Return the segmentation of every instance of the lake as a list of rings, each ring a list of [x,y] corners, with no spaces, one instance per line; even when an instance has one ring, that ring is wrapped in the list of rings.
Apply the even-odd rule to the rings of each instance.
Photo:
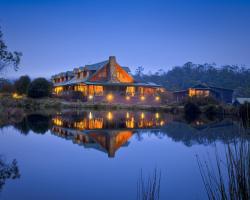
[[[240,139],[249,140],[248,136],[242,135],[243,129],[240,123],[229,117],[223,117],[210,119],[203,117],[191,119],[182,116],[158,112],[134,111],[119,110],[115,111],[98,111],[94,110],[74,111],[66,111],[47,114],[39,113],[31,113],[18,116],[17,119],[2,119],[0,133],[0,153],[1,157],[0,168],[0,199],[91,199],[95,200],[99,199],[122,200],[136,199],[138,195],[138,184],[142,176],[146,181],[155,171],[160,178],[160,199],[206,199],[207,197],[201,177],[197,162],[197,156],[202,160],[207,160],[208,156],[213,160],[216,148],[220,153],[224,151],[226,144],[231,143]],[[13,179],[5,175],[6,169],[11,169]]]

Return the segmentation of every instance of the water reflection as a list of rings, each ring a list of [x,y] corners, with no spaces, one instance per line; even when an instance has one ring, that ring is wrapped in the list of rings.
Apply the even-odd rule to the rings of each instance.
[[[116,152],[120,147],[128,145],[128,141],[132,136],[134,134],[140,130],[145,129],[159,129],[163,127],[168,117],[165,114],[145,112],[135,112],[113,111],[115,112],[107,111],[109,112],[103,111],[99,112],[95,111],[90,111],[88,112],[74,112],[60,113],[52,117],[52,126],[51,130],[52,134],[62,137],[66,139],[71,140],[76,144],[82,145],[86,148],[93,148],[107,153],[109,157],[114,157]]]
[[[87,111],[65,111],[48,115],[42,114],[27,114],[22,118],[10,123],[21,133],[27,135],[31,131],[34,133],[45,134],[49,129],[51,134],[55,135],[73,142],[86,148],[92,148],[107,153],[109,157],[114,157],[117,150],[122,147],[128,146],[130,138],[134,136],[140,141],[143,139],[143,134],[152,134],[162,139],[169,138],[176,142],[181,142],[187,146],[191,146],[197,144],[208,145],[219,140],[224,143],[229,143],[243,137],[249,140],[249,135],[245,134],[246,130],[242,127],[241,123],[231,118],[208,118],[204,116],[191,120],[181,116],[158,112],[134,111],[129,111],[123,110],[117,111],[100,111],[91,110]]]
[[[17,161],[14,159],[11,163],[7,163],[3,158],[4,157],[0,156],[0,192],[5,184],[5,182],[9,179],[16,179],[20,178],[19,167],[18,169]]]

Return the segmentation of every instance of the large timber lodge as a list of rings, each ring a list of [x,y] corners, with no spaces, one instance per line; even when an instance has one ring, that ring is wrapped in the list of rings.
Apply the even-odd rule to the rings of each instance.
[[[63,72],[56,75],[52,76],[53,87],[53,91],[54,95],[58,97],[71,98],[79,98],[84,101],[95,102],[108,102],[131,103],[136,103],[159,104],[161,101],[160,94],[164,92],[164,88],[160,85],[155,84],[147,82],[143,80],[139,80],[132,76],[128,67],[123,67],[117,63],[115,56],[110,56],[108,60],[94,64],[76,68],[72,71]]]

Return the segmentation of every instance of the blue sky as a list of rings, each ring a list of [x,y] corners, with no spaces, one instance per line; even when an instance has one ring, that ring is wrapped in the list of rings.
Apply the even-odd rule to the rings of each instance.
[[[50,1],[46,0],[40,1],[0,0],[0,22],[5,40],[10,49],[21,51],[23,55],[20,71],[13,73],[9,70],[8,77],[15,77],[25,74],[35,77],[43,76],[48,77],[55,73],[72,69],[77,66],[103,61],[113,54],[121,65],[129,66],[133,70],[139,66],[143,66],[146,72],[150,70],[155,71],[159,69],[169,70],[172,66],[181,65],[189,61],[197,63],[214,62],[219,65],[228,64],[244,64],[250,67],[250,1],[236,0],[199,0],[177,0],[173,1],[161,0],[97,0],[79,1],[75,0],[69,1],[62,0]]]

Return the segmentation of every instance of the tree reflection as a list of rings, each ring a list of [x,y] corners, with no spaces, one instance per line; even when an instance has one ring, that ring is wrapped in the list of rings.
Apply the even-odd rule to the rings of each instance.
[[[10,163],[9,164],[4,161],[3,158],[0,157],[0,192],[5,184],[6,180],[11,179],[16,179],[20,178],[20,176],[19,169],[17,165],[17,161],[15,159]]]
[[[18,130],[19,130],[21,134],[27,135],[29,133],[30,129],[28,125],[27,118],[28,117],[24,117],[21,121],[14,124],[13,126]]]
[[[47,132],[49,130],[50,126],[50,120],[49,116],[42,115],[38,114],[31,114],[33,115],[28,115],[27,120],[28,126],[33,132],[43,134]]]
[[[25,117],[19,122],[13,124],[14,128],[15,128],[20,131],[21,134],[27,135],[31,129],[34,133],[44,134],[50,129],[50,125],[51,117],[47,115],[36,114],[32,114]]]

